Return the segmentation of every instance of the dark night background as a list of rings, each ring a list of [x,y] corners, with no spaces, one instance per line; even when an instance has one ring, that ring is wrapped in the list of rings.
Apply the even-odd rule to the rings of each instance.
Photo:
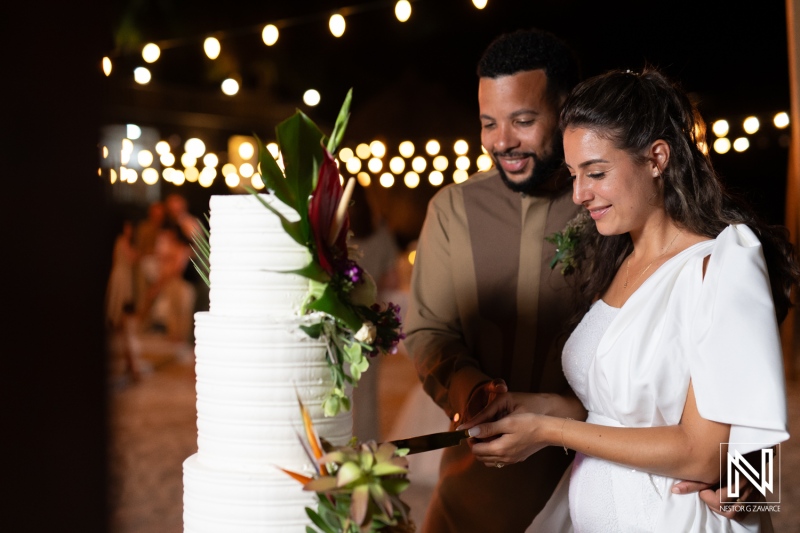
[[[112,225],[121,208],[110,201],[109,186],[97,176],[98,131],[104,124],[134,121],[159,127],[163,134],[189,135],[198,130],[211,136],[270,131],[287,111],[299,106],[323,126],[334,118],[347,88],[354,87],[353,115],[347,139],[461,137],[478,143],[475,64],[482,50],[497,33],[533,25],[555,32],[575,48],[586,77],[611,68],[639,69],[647,63],[661,67],[694,94],[706,119],[728,118],[734,138],[744,115],[760,114],[763,129],[745,154],[713,155],[715,165],[730,185],[746,193],[766,218],[782,223],[788,151],[768,120],[789,105],[785,2],[770,0],[744,6],[727,1],[601,2],[578,0],[492,1],[480,12],[467,0],[420,0],[412,3],[413,15],[405,25],[395,21],[391,2],[244,1],[134,0],[108,3],[78,0],[70,2],[14,3],[1,23],[6,60],[2,155],[5,185],[0,206],[4,277],[0,297],[6,309],[2,327],[5,339],[3,382],[5,479],[10,498],[3,521],[14,531],[106,531],[105,475],[106,392],[101,301],[110,263]],[[143,42],[175,40],[152,68],[154,80],[145,88],[135,86],[129,74]],[[335,40],[327,31],[327,16],[340,5],[355,6],[344,37]],[[213,64],[201,54],[202,37],[222,30],[223,56]],[[235,70],[242,76],[241,104],[221,95],[218,82]],[[267,49],[260,40],[260,26],[279,19],[287,23],[276,46]],[[397,205],[424,205],[434,189],[422,185],[411,196],[396,185]],[[109,79],[99,69],[100,58],[111,53],[119,43],[123,47]],[[313,86],[323,94],[319,107],[307,110],[299,101],[303,91]],[[208,201],[188,189],[183,186],[196,212]],[[209,129],[186,120],[195,113],[205,113]],[[180,45],[196,38],[196,46]],[[124,46],[136,51],[124,56]]]

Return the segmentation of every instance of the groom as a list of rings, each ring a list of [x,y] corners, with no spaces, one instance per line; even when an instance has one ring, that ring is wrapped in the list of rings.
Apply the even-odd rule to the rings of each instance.
[[[418,244],[406,322],[406,344],[426,391],[457,426],[478,413],[497,393],[509,391],[561,394],[569,389],[561,368],[561,352],[570,316],[571,292],[559,270],[548,267],[556,249],[544,237],[561,230],[579,209],[571,202],[571,183],[561,164],[562,149],[557,116],[567,94],[578,81],[578,65],[570,49],[554,35],[534,29],[502,35],[490,44],[478,64],[481,142],[496,163],[492,171],[476,174],[464,183],[445,187],[431,200]],[[466,444],[444,450],[438,482],[422,529],[423,533],[508,533],[524,531],[548,499],[572,457],[557,447],[548,447],[522,462],[502,469],[488,468],[475,459]],[[712,508],[719,508],[719,496],[708,490],[703,497]],[[681,483],[684,492],[707,487]]]

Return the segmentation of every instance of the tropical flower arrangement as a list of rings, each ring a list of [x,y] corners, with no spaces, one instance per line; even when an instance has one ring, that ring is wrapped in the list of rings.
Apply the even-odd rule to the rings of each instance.
[[[318,322],[300,327],[312,338],[326,340],[328,347],[328,357],[334,384],[322,402],[325,416],[333,416],[341,411],[350,409],[350,400],[345,390],[348,384],[355,386],[369,366],[369,358],[382,353],[394,353],[403,337],[399,307],[391,303],[382,305],[378,303],[376,286],[371,276],[355,261],[358,251],[348,247],[349,223],[347,212],[355,183],[352,177],[343,188],[334,155],[343,136],[348,120],[352,93],[350,89],[339,113],[331,137],[327,138],[307,115],[299,111],[276,127],[276,136],[283,162],[283,169],[257,136],[260,171],[268,192],[298,213],[298,220],[291,221],[259,196],[255,189],[247,188],[262,204],[279,218],[283,228],[291,238],[309,250],[311,261],[302,268],[291,272],[309,279],[309,291],[300,311],[303,315],[315,312],[320,318]],[[200,260],[196,266],[207,282],[209,249],[207,232],[195,239],[195,250]]]
[[[389,443],[377,444],[373,441],[360,444],[354,442],[349,446],[333,448],[318,436],[313,426],[309,411],[300,403],[307,443],[301,438],[305,451],[316,468],[312,477],[280,468],[303,485],[303,490],[316,492],[319,507],[315,510],[306,507],[306,512],[312,522],[319,530],[306,526],[307,533],[367,533],[379,531],[383,533],[411,533],[415,531],[415,526],[409,517],[409,508],[398,495],[409,486],[407,449],[400,449]]]

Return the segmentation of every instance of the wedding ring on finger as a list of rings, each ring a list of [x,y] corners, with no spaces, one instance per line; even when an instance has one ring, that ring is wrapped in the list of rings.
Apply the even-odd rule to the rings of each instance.
[[[505,465],[504,463],[500,462],[499,462],[495,464],[495,467],[499,469],[504,467]]]

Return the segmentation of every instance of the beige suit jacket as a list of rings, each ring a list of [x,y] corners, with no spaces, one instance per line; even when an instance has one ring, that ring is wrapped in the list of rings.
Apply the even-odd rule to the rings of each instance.
[[[406,342],[426,391],[451,419],[462,412],[474,387],[491,378],[504,378],[511,391],[564,393],[568,387],[561,368],[561,348],[566,338],[565,325],[571,311],[572,294],[559,270],[548,267],[556,249],[543,238],[562,229],[577,212],[568,187],[551,196],[529,196],[509,191],[495,170],[475,175],[465,183],[444,187],[431,201],[418,245],[411,286],[410,305],[405,319]],[[560,448],[547,448],[522,463],[492,470],[477,462],[465,444],[444,451],[438,484],[423,531],[432,533],[459,532],[522,532],[543,506],[570,460]]]

